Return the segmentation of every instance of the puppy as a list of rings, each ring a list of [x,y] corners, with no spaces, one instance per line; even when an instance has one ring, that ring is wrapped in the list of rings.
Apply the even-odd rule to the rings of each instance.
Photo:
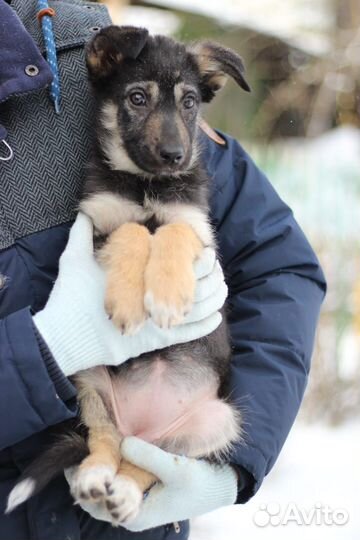
[[[195,283],[193,264],[206,246],[215,247],[215,238],[209,222],[208,195],[209,179],[199,159],[198,136],[199,109],[202,102],[210,102],[230,75],[243,90],[249,91],[241,58],[234,52],[212,42],[204,42],[188,47],[164,36],[151,37],[143,28],[109,26],[97,34],[87,48],[86,60],[97,106],[94,149],[79,208],[93,221],[96,254],[107,275],[105,307],[114,324],[124,333],[135,333],[149,316],[159,327],[166,328],[180,323],[193,304]],[[144,493],[157,479],[150,474],[122,460],[119,449],[123,436],[136,435],[168,451],[193,457],[220,458],[241,436],[241,420],[239,412],[226,398],[226,379],[231,356],[225,318],[219,328],[206,338],[171,347],[135,358],[116,368],[99,367],[76,374],[74,381],[77,387],[83,428],[59,440],[29,468],[9,496],[8,512],[45,486],[49,480],[69,466],[80,464],[73,487],[75,501],[96,501],[105,505],[111,514],[113,526],[130,521],[137,515]]]

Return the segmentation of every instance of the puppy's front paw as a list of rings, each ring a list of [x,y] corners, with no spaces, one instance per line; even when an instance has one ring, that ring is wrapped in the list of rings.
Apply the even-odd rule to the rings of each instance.
[[[128,523],[136,517],[139,511],[143,496],[142,492],[134,480],[127,476],[118,474],[114,479],[109,489],[105,502],[106,507],[111,516],[113,526],[118,526],[123,523]]]
[[[143,285],[131,287],[129,283],[125,284],[123,279],[119,279],[115,276],[109,276],[105,298],[105,309],[114,324],[125,334],[133,334],[140,329],[147,317],[144,304],[144,293]]]
[[[172,260],[163,261],[150,260],[145,276],[145,292],[144,303],[147,311],[155,323],[162,328],[167,328],[180,323],[192,307],[195,287],[195,278],[192,265],[176,265]]]
[[[75,500],[79,502],[84,501],[98,501],[102,499],[107,495],[116,473],[115,469],[109,466],[103,465],[83,468],[79,467],[71,487],[71,492]]]
[[[149,232],[144,226],[133,223],[126,223],[111,234],[107,242],[98,255],[99,262],[105,268],[107,275],[107,282],[105,302],[105,309],[115,325],[125,333],[134,333],[144,322],[146,318],[146,312],[144,308],[144,275],[147,262],[149,257],[151,237]]]

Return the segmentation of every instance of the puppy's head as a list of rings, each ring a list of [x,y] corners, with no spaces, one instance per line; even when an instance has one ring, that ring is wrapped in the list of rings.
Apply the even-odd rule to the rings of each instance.
[[[102,133],[100,144],[111,167],[139,174],[144,173],[156,175],[181,173],[190,169],[196,161],[196,130],[199,108],[202,102],[209,102],[224,85],[228,76],[232,77],[243,90],[250,91],[244,76],[244,68],[241,58],[233,51],[211,42],[201,42],[189,47],[163,36],[150,37],[145,28],[111,26],[100,31],[88,45],[86,57],[90,77],[98,100]]]

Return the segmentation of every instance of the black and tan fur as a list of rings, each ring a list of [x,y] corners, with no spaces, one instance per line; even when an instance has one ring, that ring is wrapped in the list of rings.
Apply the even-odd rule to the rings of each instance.
[[[156,325],[166,328],[181,322],[193,304],[195,283],[193,264],[206,246],[216,246],[208,218],[208,178],[199,158],[198,137],[199,109],[202,102],[209,102],[230,76],[245,90],[250,90],[244,78],[242,61],[236,53],[211,42],[200,43],[189,47],[162,36],[150,37],[145,29],[113,26],[100,31],[87,48],[87,65],[97,104],[94,151],[79,208],[93,220],[97,256],[107,274],[106,309],[116,326],[124,333],[135,333],[149,316]],[[77,373],[74,379],[78,389],[82,421],[88,431],[87,438],[69,436],[53,447],[33,465],[10,495],[9,506],[11,510],[41,488],[64,468],[81,463],[73,489],[75,499],[103,501],[111,515],[114,526],[131,519],[137,514],[143,493],[156,479],[150,474],[122,461],[119,449],[122,437],[116,430],[108,401],[93,369]],[[230,349],[225,320],[217,330],[205,338],[144,355],[117,368],[109,368],[110,376],[135,386],[144,381],[159,363],[166,366],[166,381],[192,391],[205,381],[213,388],[224,409],[224,425],[215,425],[212,434],[190,433],[174,439],[159,440],[155,443],[167,450],[196,457],[218,456],[241,436],[240,414],[225,398]],[[21,485],[27,489],[26,497],[21,495]]]

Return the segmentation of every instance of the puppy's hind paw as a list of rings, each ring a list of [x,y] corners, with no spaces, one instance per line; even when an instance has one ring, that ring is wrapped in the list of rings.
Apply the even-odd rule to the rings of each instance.
[[[105,503],[107,509],[111,516],[113,526],[118,526],[122,524],[131,522],[137,515],[139,511],[143,496],[141,490],[133,479],[124,475],[119,474],[114,479],[110,487],[108,495],[106,496]]]
[[[83,468],[79,468],[76,474],[71,490],[73,496],[76,501],[98,501],[104,498],[108,493],[116,471],[111,467],[103,465],[100,465],[95,467],[95,466]]]

